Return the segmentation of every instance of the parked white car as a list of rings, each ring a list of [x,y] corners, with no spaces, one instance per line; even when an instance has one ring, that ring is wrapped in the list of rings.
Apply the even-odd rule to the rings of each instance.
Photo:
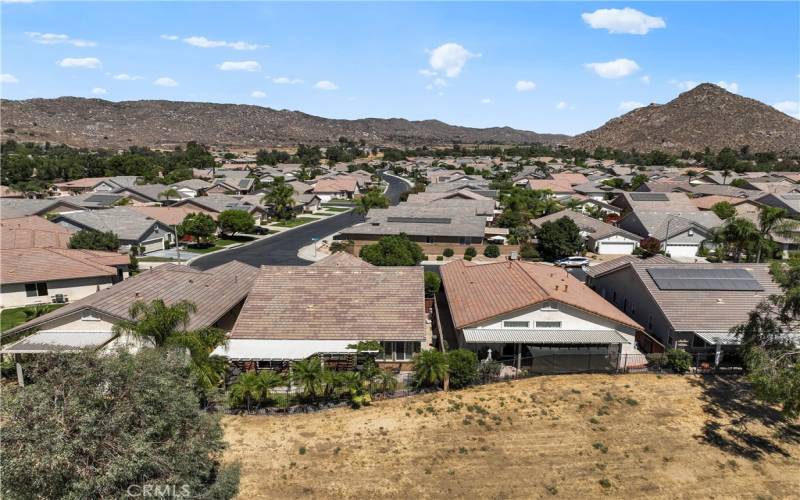
[[[555,261],[555,265],[563,267],[581,267],[588,266],[590,262],[589,258],[581,256],[572,256],[564,258]]]

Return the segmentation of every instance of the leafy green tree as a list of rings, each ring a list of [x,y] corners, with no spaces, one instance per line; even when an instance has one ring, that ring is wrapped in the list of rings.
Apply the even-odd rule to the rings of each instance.
[[[120,248],[120,243],[116,234],[111,231],[104,232],[88,229],[84,229],[75,233],[71,236],[68,244],[71,249],[81,249],[107,251],[116,251]]]
[[[734,217],[727,220],[725,224],[715,232],[714,238],[716,242],[723,245],[730,250],[734,262],[740,262],[742,255],[746,253],[759,243],[760,237],[757,227],[750,221],[746,219],[738,217]]]
[[[212,217],[205,213],[200,212],[198,213],[191,213],[186,216],[180,226],[180,233],[191,236],[198,242],[207,241],[215,235],[216,231],[216,223]]]
[[[743,189],[747,188],[748,184],[746,180],[741,178],[737,178],[732,180],[729,184],[730,186]]]
[[[649,180],[648,176],[644,174],[637,174],[631,179],[630,186],[630,191],[635,191]]]
[[[720,201],[711,207],[712,212],[716,214],[719,218],[724,220],[736,216],[736,210],[734,206],[730,203],[726,201]]]
[[[358,198],[356,200],[356,212],[364,217],[372,208],[387,208],[389,205],[389,200],[381,191],[376,188],[372,188]]]
[[[718,152],[715,163],[715,167],[720,170],[729,170],[733,169],[736,165],[738,160],[738,156],[734,150],[728,147],[726,147]]]
[[[662,247],[662,242],[655,238],[651,237],[647,237],[639,241],[639,246],[640,252],[643,258],[647,258],[655,255],[661,253]]]
[[[303,393],[308,397],[315,398],[320,395],[324,380],[324,371],[320,360],[317,356],[307,359],[298,361],[292,364],[292,380],[303,388]]]
[[[784,238],[797,240],[797,233],[800,222],[790,219],[786,210],[778,207],[764,206],[759,207],[758,225],[758,229],[760,236],[757,246],[756,255],[756,262],[761,262],[762,250],[766,243],[773,243],[773,234]]]
[[[281,220],[286,220],[291,219],[294,215],[294,190],[290,184],[286,183],[283,177],[278,177],[274,179],[267,193],[262,198],[262,203],[272,206],[272,210],[276,217]]]
[[[440,351],[436,349],[423,350],[415,356],[413,369],[415,384],[420,387],[425,386],[438,386],[447,380],[449,367],[446,356]]]
[[[222,212],[218,215],[217,223],[221,231],[226,234],[232,235],[238,232],[247,232],[252,230],[255,225],[255,219],[253,215],[243,210],[230,209]]]
[[[580,234],[580,230],[573,220],[567,217],[563,217],[554,221],[548,221],[542,224],[537,233],[537,238],[539,242],[538,250],[542,257],[548,260],[556,260],[560,258],[577,254],[583,248],[583,239]]]
[[[374,265],[381,266],[413,266],[419,264],[425,257],[420,246],[408,238],[406,234],[402,233],[398,235],[390,235],[381,237],[377,243],[362,247],[359,253],[360,258]]]
[[[450,386],[456,389],[465,387],[474,383],[478,377],[478,361],[477,356],[473,351],[465,349],[459,349],[451,351],[446,354],[448,367]]]
[[[159,199],[164,199],[168,201],[180,198],[180,194],[177,189],[173,188],[169,188],[157,194]]]
[[[425,290],[426,296],[432,297],[439,291],[441,284],[441,279],[437,273],[428,271],[424,271]]]
[[[146,486],[175,485],[179,494],[195,498],[233,498],[238,492],[239,464],[223,465],[221,460],[225,444],[218,415],[201,410],[187,370],[180,360],[180,351],[169,357],[161,351],[145,348],[134,354],[124,350],[103,354],[88,352],[34,356],[26,365],[30,382],[23,387],[6,386],[2,400],[3,459],[0,463],[1,491],[4,498],[124,498]]]

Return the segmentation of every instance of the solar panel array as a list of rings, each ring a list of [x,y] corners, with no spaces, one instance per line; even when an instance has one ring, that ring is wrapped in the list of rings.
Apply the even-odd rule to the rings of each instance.
[[[631,199],[635,201],[669,201],[669,197],[664,193],[642,192],[630,193]]]
[[[657,267],[646,269],[660,290],[697,290],[720,291],[764,291],[763,287],[745,268],[729,269],[693,268],[684,267],[678,268]]]
[[[405,223],[410,223],[433,224],[451,224],[451,218],[416,217],[388,217],[386,222]]]

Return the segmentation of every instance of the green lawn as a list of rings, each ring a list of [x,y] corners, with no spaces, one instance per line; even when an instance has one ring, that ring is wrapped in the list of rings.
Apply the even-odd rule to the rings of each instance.
[[[30,306],[24,307],[9,309],[0,310],[0,332],[4,332],[25,322],[27,319],[25,312]],[[47,304],[40,306],[43,311],[49,312],[62,306],[64,304]]]
[[[205,244],[201,245],[195,245],[193,244],[187,245],[186,250],[195,253],[204,254],[220,250],[233,244],[249,242],[254,240],[254,237],[246,236],[228,236],[230,237],[217,238],[212,245]]]
[[[276,227],[280,227],[293,228],[319,219],[304,217],[300,217],[275,224]]]
[[[345,212],[351,210],[351,208],[337,207],[328,206],[323,209],[329,212],[334,212],[338,213]]]

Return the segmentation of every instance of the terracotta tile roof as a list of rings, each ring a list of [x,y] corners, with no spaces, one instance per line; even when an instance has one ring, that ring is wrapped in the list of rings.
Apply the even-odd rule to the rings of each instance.
[[[548,179],[534,179],[530,178],[527,186],[532,190],[550,190],[556,193],[573,193],[574,191],[571,185],[567,182]]]
[[[311,266],[324,267],[361,267],[374,268],[375,266],[347,252],[342,251],[336,252],[318,261],[314,262]]]
[[[122,319],[129,319],[128,311],[131,304],[137,300],[148,301],[161,298],[168,305],[183,300],[187,300],[195,304],[197,312],[191,315],[188,328],[193,329],[211,326],[246,297],[258,272],[257,268],[237,261],[233,261],[226,264],[203,271],[175,264],[165,264],[139,274],[98,292],[8,331],[4,334],[10,334],[30,329],[81,310],[92,310]]]
[[[546,301],[557,301],[577,308],[598,316],[638,329],[642,327],[564,270],[554,266],[516,261],[511,261],[488,264],[476,264],[458,260],[439,268],[455,328],[460,329]]]
[[[0,245],[2,249],[47,248],[45,247],[67,248],[72,232],[66,228],[38,216],[23,217],[0,220]]]
[[[157,206],[130,206],[131,209],[141,214],[170,226],[181,224],[186,216],[193,213],[205,213],[210,216],[216,221],[218,214],[209,210],[203,210],[194,206],[181,205],[183,206],[155,207]]]
[[[550,174],[550,178],[562,184],[565,184],[573,186],[584,184],[588,182],[587,177],[579,173],[575,173],[566,172],[562,173],[556,173]]]
[[[596,277],[614,270],[633,262],[647,262],[653,264],[666,264],[677,263],[677,262],[663,255],[658,254],[645,259],[643,259],[635,255],[626,255],[594,265],[589,266],[586,273],[589,277]]]
[[[710,196],[704,196],[695,198],[691,198],[691,202],[698,208],[702,210],[710,210],[716,204],[724,201],[734,205],[748,201],[748,199],[737,197],[718,195],[712,195]]]
[[[60,280],[104,276],[117,276],[117,269],[95,262],[94,256],[75,250],[51,248],[26,248],[24,249],[7,249],[0,253],[0,283],[5,284]]]
[[[357,188],[357,179],[347,176],[338,176],[335,178],[319,180],[314,186],[314,193],[327,193],[350,192],[354,192]]]
[[[370,267],[366,266],[342,267],[320,265],[304,267],[266,266],[261,269],[230,336],[231,339],[295,339],[334,340],[339,339],[424,341],[425,335],[424,290],[423,269],[419,267]]]
[[[79,188],[92,188],[97,184],[103,181],[110,179],[110,177],[89,177],[85,178],[69,181],[57,183],[53,184],[60,189]]]

